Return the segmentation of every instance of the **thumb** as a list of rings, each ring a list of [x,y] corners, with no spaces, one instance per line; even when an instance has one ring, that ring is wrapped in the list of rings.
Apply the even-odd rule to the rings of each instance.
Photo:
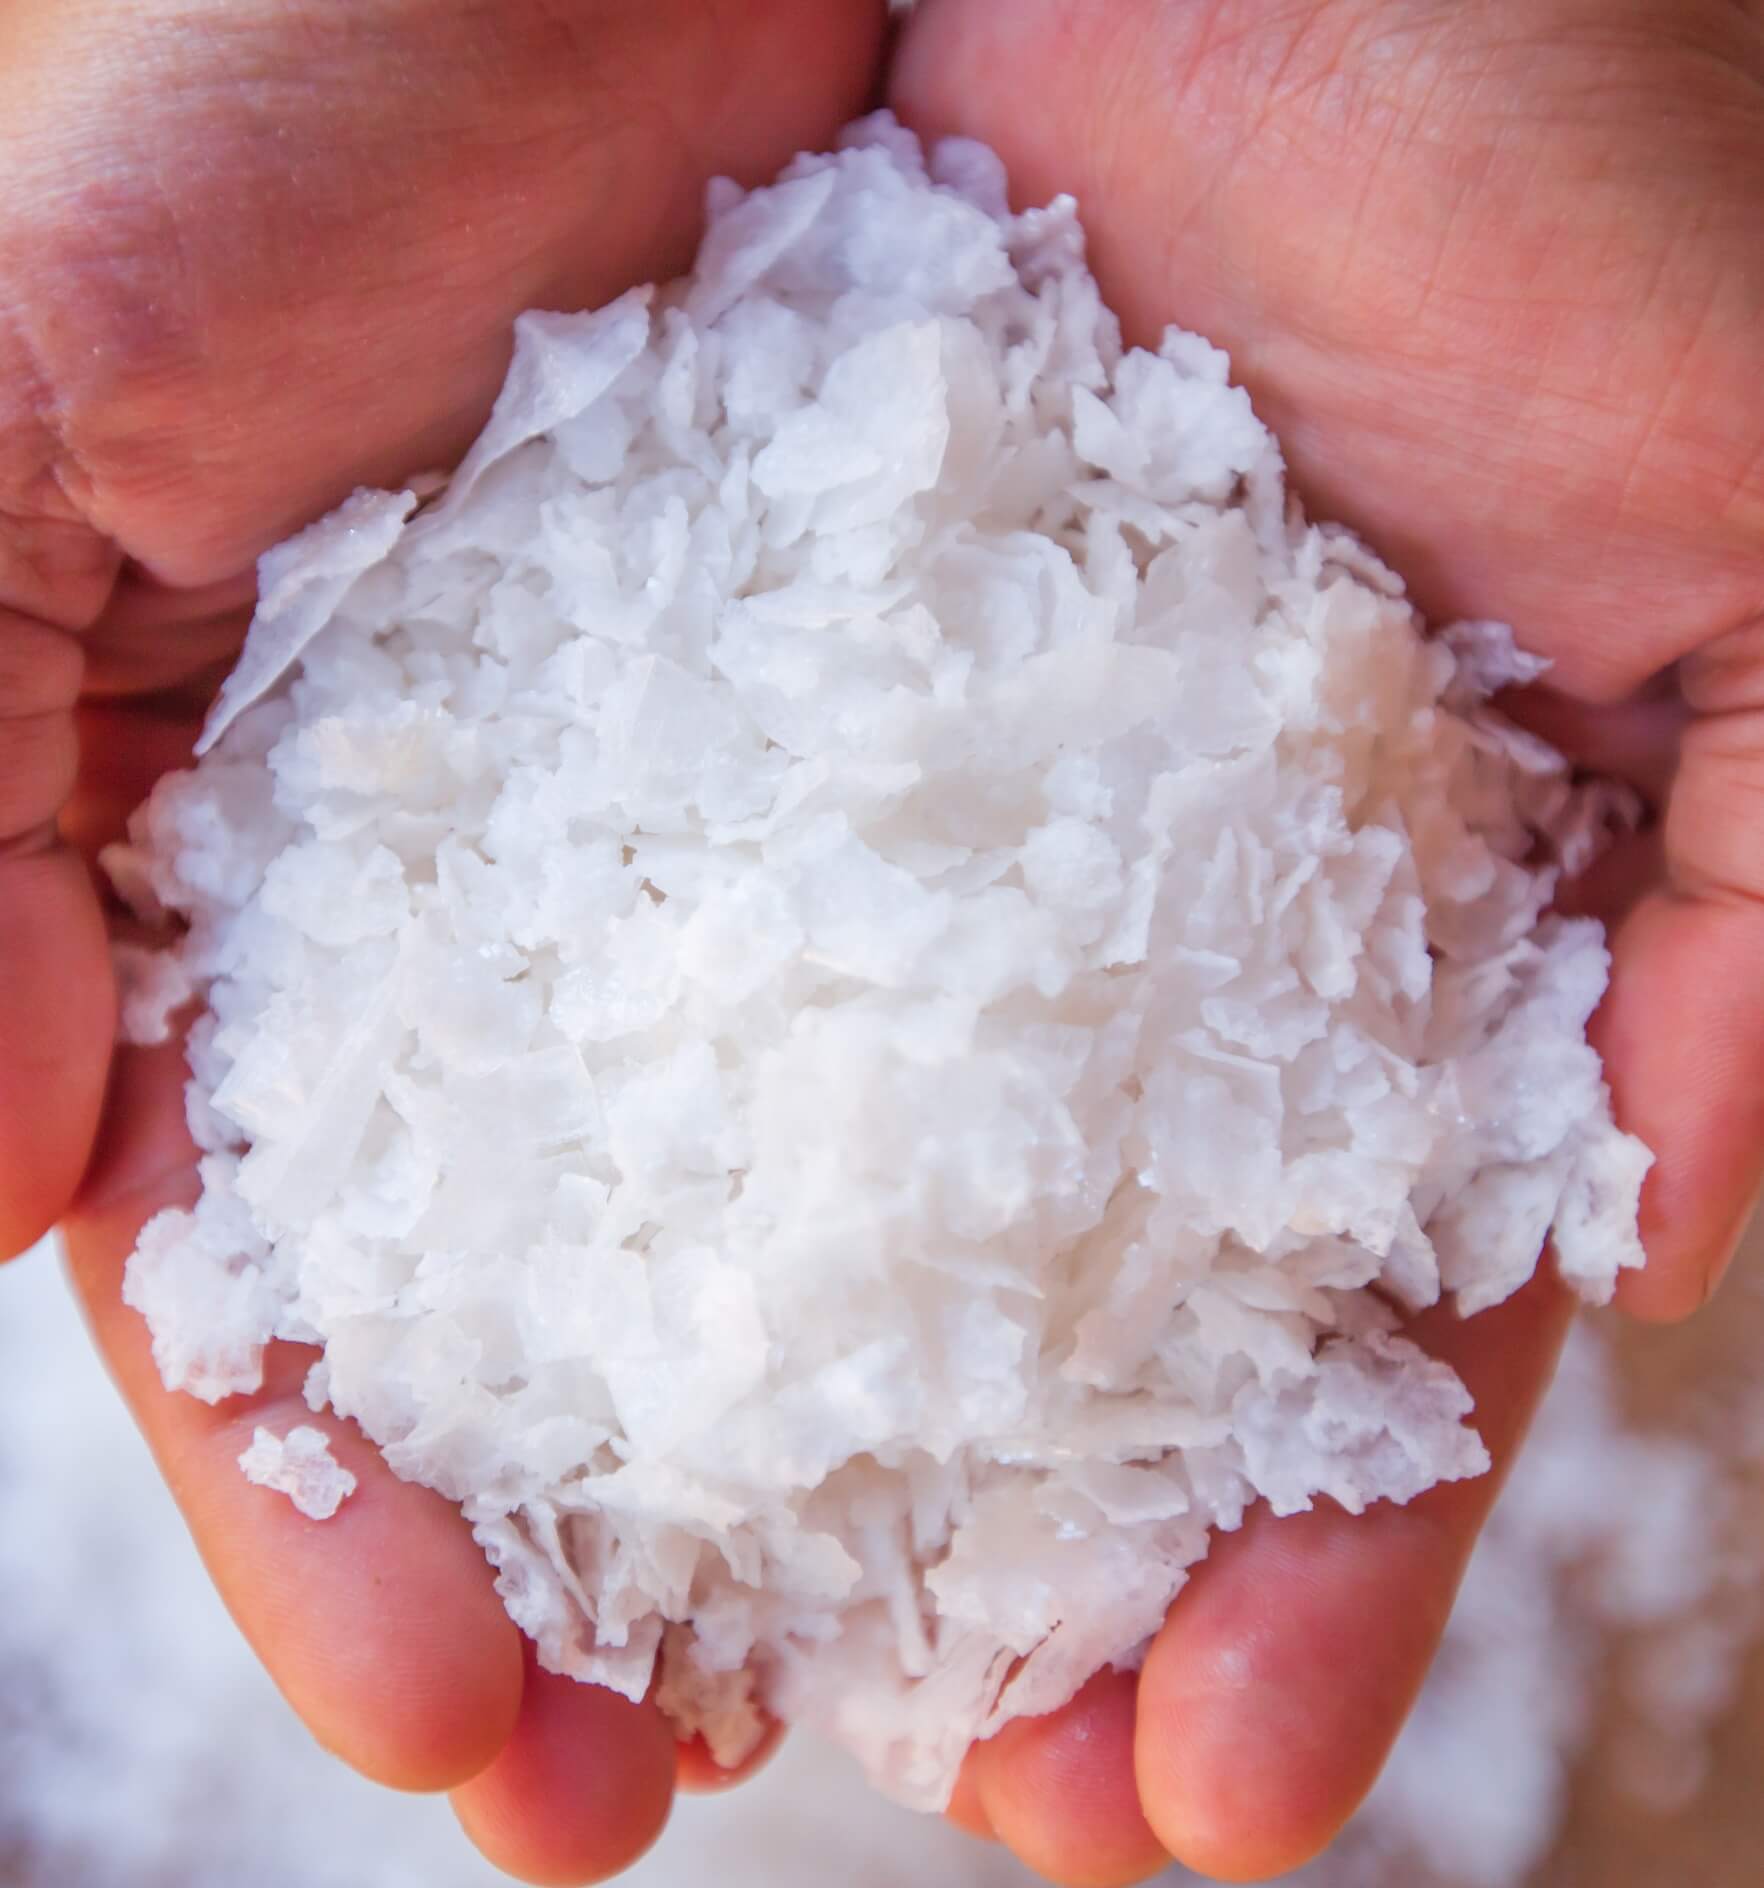
[[[102,915],[83,861],[57,837],[55,819],[72,786],[78,753],[72,710],[81,672],[81,651],[70,636],[0,607],[0,1259],[32,1245],[60,1217],[84,1173],[96,1131],[114,1029],[114,998]]]
[[[1732,1258],[1764,1184],[1764,620],[1720,639],[1683,666],[1682,689],[1697,718],[1686,729],[1665,819],[1666,882],[1628,914],[1612,940],[1614,965],[1610,993],[1595,1023],[1621,1120],[1653,1149],[1658,1159],[1643,1194],[1642,1229],[1650,1264],[1621,1283],[1620,1302],[1650,1320],[1682,1317],[1706,1300]]]
[[[113,1038],[115,1001],[102,915],[82,859],[61,840],[57,820],[74,786],[79,756],[74,711],[85,667],[79,634],[97,619],[112,591],[121,557],[76,511],[56,474],[62,444],[36,350],[16,298],[0,293],[0,1260],[33,1245],[61,1216],[85,1170],[96,1133]]]

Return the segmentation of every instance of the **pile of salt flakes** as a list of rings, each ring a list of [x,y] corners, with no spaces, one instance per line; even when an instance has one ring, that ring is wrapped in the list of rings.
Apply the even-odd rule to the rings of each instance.
[[[321,1345],[307,1400],[358,1421],[396,1471],[460,1502],[546,1665],[639,1697],[661,1663],[663,1708],[732,1762],[761,1734],[761,1709],[829,1731],[901,1800],[941,1806],[968,1743],[1137,1657],[1194,1563],[1250,1506],[1399,1500],[1486,1466],[1462,1384],[1401,1336],[1404,1315],[1450,1294],[1470,1314],[1510,1296],[1551,1238],[1562,1274],[1593,1300],[1641,1257],[1634,1218],[1647,1152],[1617,1130],[1585,1027],[1608,973],[1600,927],[1548,915],[1554,889],[1630,810],[1487,706],[1496,688],[1540,672],[1496,625],[1425,635],[1396,578],[1345,532],[1306,523],[1225,356],[1189,334],[1128,351],[1088,272],[1073,203],[1012,215],[997,160],[965,141],[929,153],[884,115],[750,195],[719,185],[693,274],[586,316],[528,315],[494,417],[441,494],[365,493],[264,560],[259,616],[192,769],[163,781],[108,864],[137,910],[188,926],[165,952],[128,957],[127,1027],[153,1040],[194,997],[189,1116],[203,1154],[201,1203],[149,1223],[128,1273],[168,1384],[214,1400],[255,1387],[270,1339]],[[253,1471],[323,1501],[347,1497],[305,1440],[260,1437]]]

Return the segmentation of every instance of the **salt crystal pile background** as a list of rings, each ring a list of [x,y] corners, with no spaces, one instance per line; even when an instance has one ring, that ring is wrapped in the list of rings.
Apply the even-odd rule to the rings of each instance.
[[[1676,1383],[1647,1429],[1623,1420],[1604,1337],[1583,1328],[1482,1544],[1419,1710],[1374,1798],[1334,1856],[1299,1879],[1310,1888],[1558,1888],[1588,1856],[1573,1843],[1552,1862],[1572,1770],[1596,1726],[1624,1761],[1623,1787],[1674,1792],[1677,1812],[1647,1842],[1616,1835],[1588,1877],[1604,1888],[1660,1888],[1661,1881],[1752,1882],[1764,1864],[1753,1781],[1764,1734],[1764,1687],[1755,1684],[1750,1743],[1726,1742],[1724,1770],[1744,1799],[1738,1820],[1695,1798],[1699,1766],[1744,1674],[1757,1620],[1764,1455],[1764,1401],[1744,1399],[1764,1319],[1752,1263],[1729,1283],[1721,1317],[1649,1338],[1650,1354],[1676,1353]],[[372,1787],[321,1753],[291,1715],[229,1621],[44,1249],[0,1275],[0,1879],[14,1888],[494,1888],[507,1880],[471,1853],[442,1804]],[[623,1880],[638,1888],[716,1881],[732,1888],[894,1888],[921,1880],[962,1888],[1029,1888],[1035,1879],[998,1851],[886,1804],[813,1737],[796,1737],[754,1782],[723,1798],[682,1800],[659,1847]],[[1687,1837],[1702,1831],[1726,1873],[1693,1860]],[[1595,1841],[1613,1818],[1603,1804],[1590,1821]]]
[[[1279,454],[1213,348],[1173,331],[1158,353],[1126,352],[1088,274],[1071,203],[1012,217],[992,156],[960,142],[930,156],[885,117],[751,197],[723,188],[693,277],[586,317],[528,316],[491,423],[437,502],[366,493],[264,561],[261,613],[193,771],[161,784],[110,869],[140,910],[189,920],[181,945],[130,963],[129,1027],[148,1038],[193,994],[191,1122],[204,1152],[201,1206],[151,1223],[128,1275],[168,1383],[213,1399],[253,1387],[270,1337],[323,1344],[308,1398],[358,1420],[398,1471],[460,1500],[547,1664],[639,1696],[665,1643],[664,1697],[728,1759],[755,1734],[750,1694],[841,1739],[901,1799],[938,1806],[971,1739],[1062,1701],[1101,1663],[1132,1660],[1210,1537],[1253,1503],[1398,1500],[1485,1465],[1460,1384],[1398,1336],[1400,1315],[1450,1292],[1469,1313],[1516,1290],[1552,1231],[1564,1274],[1595,1298],[1639,1255],[1633,1217],[1646,1151],[1616,1132],[1584,1025],[1606,979],[1599,928],[1545,916],[1559,871],[1581,865],[1620,806],[1485,708],[1492,689],[1537,672],[1489,625],[1425,641],[1395,579],[1346,535],[1305,523],[1284,492]]]

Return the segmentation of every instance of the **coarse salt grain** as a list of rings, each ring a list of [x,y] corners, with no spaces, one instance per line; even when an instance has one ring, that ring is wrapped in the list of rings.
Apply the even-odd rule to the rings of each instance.
[[[255,1426],[252,1443],[238,1458],[240,1467],[250,1482],[285,1495],[301,1513],[317,1521],[330,1520],[357,1488],[357,1478],[334,1459],[327,1434],[312,1426],[297,1425],[280,1438],[265,1426]]]
[[[1401,1336],[1401,1314],[1451,1294],[1467,1313],[1511,1295],[1552,1233],[1564,1275],[1594,1299],[1640,1258],[1635,1205],[1648,1154],[1617,1130],[1584,1026],[1608,974],[1600,927],[1547,915],[1554,888],[1631,809],[1489,710],[1489,693],[1538,669],[1490,624],[1426,639],[1395,578],[1342,531],[1308,525],[1285,490],[1279,453],[1214,348],[1172,330],[1157,353],[1125,349],[1088,273],[1071,201],[1012,217],[992,154],[958,141],[929,154],[884,115],[749,196],[723,185],[694,275],[587,316],[525,316],[497,411],[440,498],[365,493],[266,560],[260,616],[192,770],[161,782],[110,865],[134,903],[189,920],[171,970],[130,973],[129,1026],[151,1037],[198,991],[189,1049],[202,1201],[149,1225],[127,1276],[168,1383],[212,1398],[252,1387],[270,1338],[323,1346],[311,1400],[355,1419],[396,1470],[460,1502],[546,1665],[641,1697],[661,1660],[663,1704],[728,1758],[761,1735],[760,1709],[823,1726],[901,1799],[938,1807],[971,1740],[1061,1702],[1104,1663],[1132,1663],[1210,1538],[1250,1506],[1399,1500],[1486,1466],[1462,1384]]]

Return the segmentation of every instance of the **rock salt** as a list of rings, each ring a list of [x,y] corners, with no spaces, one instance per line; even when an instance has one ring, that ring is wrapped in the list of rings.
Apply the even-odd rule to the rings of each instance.
[[[1402,1337],[1399,1307],[1492,1305],[1522,1284],[1552,1232],[1565,1276],[1596,1299],[1641,1255],[1634,1222],[1646,1151],[1616,1130],[1585,1024],[1607,976],[1600,928],[1547,915],[1558,877],[1627,806],[1494,715],[1486,696],[1536,667],[1488,624],[1426,640],[1394,577],[1341,531],[1307,525],[1226,358],[1191,335],[1127,352],[1088,272],[1071,201],[1012,217],[996,159],[972,143],[921,150],[884,116],[750,196],[722,186],[694,275],[585,317],[526,316],[496,414],[442,497],[366,495],[276,554],[259,620],[193,770],[162,781],[111,867],[137,904],[188,919],[173,973],[131,979],[130,1024],[160,1034],[186,991],[207,997],[188,1039],[203,1199],[148,1226],[128,1277],[168,1383],[212,1398],[250,1387],[271,1338],[323,1345],[313,1400],[356,1420],[396,1470],[461,1502],[546,1665],[641,1696],[657,1669],[680,1722],[735,1747],[757,1726],[747,1700],[830,1730],[898,1797],[941,1805],[967,1744],[1137,1654],[1210,1538],[1251,1505],[1398,1500],[1486,1465],[1462,1384]]]
[[[300,1424],[280,1438],[263,1426],[255,1427],[252,1444],[239,1456],[239,1465],[249,1481],[287,1496],[300,1513],[319,1521],[331,1519],[357,1487],[357,1478],[334,1459],[327,1434],[313,1427]]]

